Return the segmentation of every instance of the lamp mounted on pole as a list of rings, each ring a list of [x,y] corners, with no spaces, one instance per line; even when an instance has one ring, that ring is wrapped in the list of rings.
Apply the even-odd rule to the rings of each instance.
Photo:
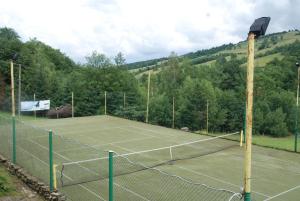
[[[254,63],[254,47],[255,39],[262,35],[264,35],[270,21],[270,17],[262,17],[255,20],[253,24],[251,25],[250,30],[248,36],[248,50],[247,73],[247,80],[246,103],[246,135],[245,156],[244,189],[244,201],[251,201],[251,165],[252,143],[252,127],[253,99],[253,95]]]

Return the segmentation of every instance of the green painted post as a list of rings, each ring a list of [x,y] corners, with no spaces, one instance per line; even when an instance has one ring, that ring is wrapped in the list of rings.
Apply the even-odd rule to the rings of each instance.
[[[244,201],[251,201],[251,193],[250,192],[246,192],[244,197]]]
[[[49,175],[50,179],[49,177],[50,181],[49,183],[50,187],[50,191],[52,192],[53,190],[53,149],[52,136],[53,134],[51,130],[49,132],[49,169],[50,167],[49,171],[50,169]]]
[[[113,151],[109,151],[109,201],[113,201],[113,156],[114,152]]]
[[[16,120],[14,115],[12,118],[12,135],[13,151],[12,149],[13,153],[12,160],[15,165],[16,163]]]
[[[245,104],[244,111],[244,115],[243,130],[243,143],[247,142],[246,141],[246,102]]]
[[[295,128],[295,140],[294,151],[297,152],[297,146],[298,132],[298,105],[296,109],[296,113]]]

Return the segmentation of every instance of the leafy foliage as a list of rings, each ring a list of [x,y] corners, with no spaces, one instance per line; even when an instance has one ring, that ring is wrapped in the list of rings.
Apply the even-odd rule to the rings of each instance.
[[[153,72],[151,79],[149,119],[151,123],[166,126],[172,126],[172,118],[173,98],[175,101],[175,127],[181,127],[186,126],[193,130],[202,130],[207,128],[207,114],[209,131],[215,131],[228,132],[241,130],[245,111],[246,63],[245,57],[240,56],[240,50],[235,53],[227,51],[240,49],[245,45],[243,41],[236,45],[231,44],[187,54],[179,57],[173,51],[169,57],[127,64],[124,56],[121,52],[113,58],[113,62],[105,55],[95,51],[90,55],[86,57],[87,63],[83,65],[76,64],[64,54],[35,39],[30,40],[24,43],[19,40],[19,36],[14,30],[7,28],[0,28],[0,107],[9,109],[9,101],[2,99],[9,96],[10,79],[9,74],[9,61],[14,53],[19,53],[19,58],[14,62],[22,64],[22,99],[31,99],[34,92],[39,99],[51,99],[52,108],[71,102],[71,91],[75,96],[75,116],[81,116],[103,114],[104,91],[111,92],[108,98],[111,104],[107,106],[111,114],[141,121],[145,121],[145,104],[147,88],[147,75],[145,74],[138,80],[126,69],[131,69],[143,67],[152,68]],[[257,134],[264,134],[277,137],[289,135],[294,132],[296,113],[295,100],[297,85],[297,70],[294,63],[300,60],[300,43],[297,39],[294,43],[278,46],[279,41],[283,39],[284,33],[280,33],[260,38],[258,49],[263,49],[256,58],[278,53],[284,57],[280,60],[276,58],[261,68],[255,68],[254,109],[254,120],[253,131]],[[126,106],[122,102],[122,92],[132,95]],[[215,60],[211,65],[203,65],[203,62]],[[157,70],[157,66],[164,67]]]

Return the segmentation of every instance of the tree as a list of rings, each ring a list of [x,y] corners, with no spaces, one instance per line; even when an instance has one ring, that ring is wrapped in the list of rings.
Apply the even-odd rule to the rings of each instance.
[[[93,51],[91,55],[85,57],[87,61],[87,63],[86,65],[91,67],[100,68],[107,68],[112,66],[112,64],[109,58],[106,57],[105,54],[98,53],[97,51]]]
[[[5,38],[7,40],[19,40],[20,36],[19,38],[19,35],[15,32],[16,31],[10,28],[4,27],[5,28],[0,28],[0,38]]]
[[[122,52],[120,52],[115,56],[114,60],[117,67],[120,67],[125,65],[126,64],[126,60]]]

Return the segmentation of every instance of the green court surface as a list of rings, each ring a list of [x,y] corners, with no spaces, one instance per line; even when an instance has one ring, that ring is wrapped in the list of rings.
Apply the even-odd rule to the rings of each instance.
[[[114,190],[115,200],[230,200],[233,191],[239,193],[243,184],[243,160],[244,156],[243,147],[239,147],[239,142],[221,138],[215,138],[147,124],[109,116],[95,116],[61,119],[46,119],[28,120],[23,124],[17,124],[17,163],[28,169],[46,182],[48,181],[48,139],[47,130],[54,130],[54,163],[58,165],[57,172],[57,180],[58,188],[67,195],[69,200],[108,200],[107,158],[109,149],[115,152],[115,167]],[[288,201],[299,200],[300,194],[300,154],[260,147],[253,145],[252,166],[252,200],[265,200]],[[152,168],[137,168],[136,163],[141,163]],[[240,135],[231,135],[227,138],[238,140]],[[1,147],[0,151],[9,153],[9,148]],[[30,129],[24,124],[34,125]],[[170,154],[173,161],[166,163],[170,158]],[[232,200],[240,200],[233,196]],[[75,161],[82,161],[77,163],[71,163]],[[1,129],[6,128],[2,124]],[[3,140],[6,136],[1,136]],[[173,149],[168,149],[171,145]],[[134,165],[129,161],[134,161]],[[134,152],[138,153],[130,155]]]

